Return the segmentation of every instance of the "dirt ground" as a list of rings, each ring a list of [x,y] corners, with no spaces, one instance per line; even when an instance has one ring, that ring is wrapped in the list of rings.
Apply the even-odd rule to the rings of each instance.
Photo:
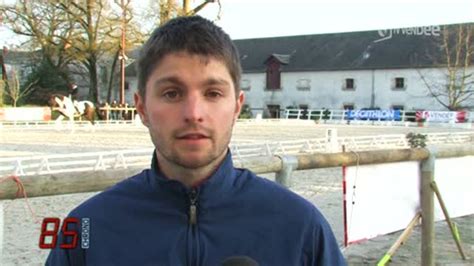
[[[149,148],[153,146],[144,127],[123,126],[125,127],[101,128],[94,131],[86,130],[77,130],[73,133],[67,130],[35,129],[20,129],[12,130],[0,129],[0,157],[24,156],[34,154],[52,154],[107,150]],[[49,251],[38,249],[40,222],[44,217],[64,217],[70,210],[96,193],[75,194],[33,198],[27,200],[38,217],[34,219],[23,199],[0,201],[4,208],[3,247],[0,265],[43,265]],[[338,240],[349,265],[375,265],[389,249],[401,232],[384,235],[347,247],[342,247],[343,237],[342,192],[342,170],[338,168],[298,171],[292,175],[290,189],[301,195],[316,205],[329,221]],[[435,128],[414,128],[396,127],[344,126],[305,124],[300,125],[279,123],[263,124],[238,124],[234,130],[233,141],[289,140],[294,139],[304,139],[324,137],[327,128],[337,128],[339,136],[371,135],[405,133],[412,131],[417,132],[440,132],[451,131],[455,132],[466,131],[466,129]],[[464,250],[469,259],[465,261],[461,259],[446,222],[436,222],[435,256],[436,265],[474,265],[474,214],[454,219],[459,228]],[[393,257],[391,265],[421,265],[421,229],[418,225],[411,236]],[[273,173],[264,176],[273,180]]]

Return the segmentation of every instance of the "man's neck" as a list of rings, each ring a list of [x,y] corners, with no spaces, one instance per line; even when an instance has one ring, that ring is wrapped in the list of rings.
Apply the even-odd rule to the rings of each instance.
[[[169,161],[157,152],[157,162],[159,166],[161,172],[169,179],[178,181],[184,185],[189,188],[197,186],[203,182],[213,174],[225,158],[227,152],[224,153],[209,164],[202,167],[196,168],[186,168]]]

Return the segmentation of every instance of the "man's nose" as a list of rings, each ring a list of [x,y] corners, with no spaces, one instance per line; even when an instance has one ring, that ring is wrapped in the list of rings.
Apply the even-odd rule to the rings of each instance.
[[[186,122],[195,123],[202,122],[203,120],[205,109],[204,100],[199,95],[195,93],[190,93],[192,94],[188,94],[184,103],[183,109],[183,113],[185,121]]]

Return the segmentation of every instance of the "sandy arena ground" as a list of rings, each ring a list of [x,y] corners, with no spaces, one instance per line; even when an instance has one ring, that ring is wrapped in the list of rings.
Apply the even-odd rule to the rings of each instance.
[[[9,157],[45,154],[54,154],[110,150],[152,148],[147,131],[143,127],[127,126],[99,127],[93,132],[89,130],[59,131],[48,129],[0,129],[0,157]],[[39,249],[38,245],[41,219],[45,217],[64,217],[74,207],[96,193],[82,193],[77,194],[32,198],[28,201],[38,217],[35,221],[23,199],[0,201],[4,208],[4,229],[3,251],[0,255],[0,265],[43,265],[49,251]],[[325,125],[309,123],[297,125],[293,124],[275,123],[256,124],[238,123],[234,131],[233,142],[249,142],[267,140],[285,140],[319,138],[325,136],[327,128],[338,128],[338,136],[360,136],[417,132],[459,132],[472,130],[465,129],[370,126],[347,126]],[[330,223],[341,246],[343,240],[342,188],[342,172],[340,168],[330,168],[295,172],[291,180],[291,189],[315,204],[323,213]],[[461,259],[445,222],[436,223],[435,257],[437,265],[474,265],[474,215],[454,219],[458,226],[463,244],[464,251],[469,258],[466,262]],[[343,251],[349,265],[375,265],[395,241],[401,232],[380,236],[370,240],[344,248]],[[413,234],[394,256],[391,265],[420,265],[421,235],[418,225]],[[264,175],[273,180],[274,174]]]

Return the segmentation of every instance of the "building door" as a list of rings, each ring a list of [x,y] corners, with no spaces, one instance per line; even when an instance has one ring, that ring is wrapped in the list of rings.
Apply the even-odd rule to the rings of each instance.
[[[280,118],[280,105],[267,105],[267,107],[269,114],[269,118]]]

